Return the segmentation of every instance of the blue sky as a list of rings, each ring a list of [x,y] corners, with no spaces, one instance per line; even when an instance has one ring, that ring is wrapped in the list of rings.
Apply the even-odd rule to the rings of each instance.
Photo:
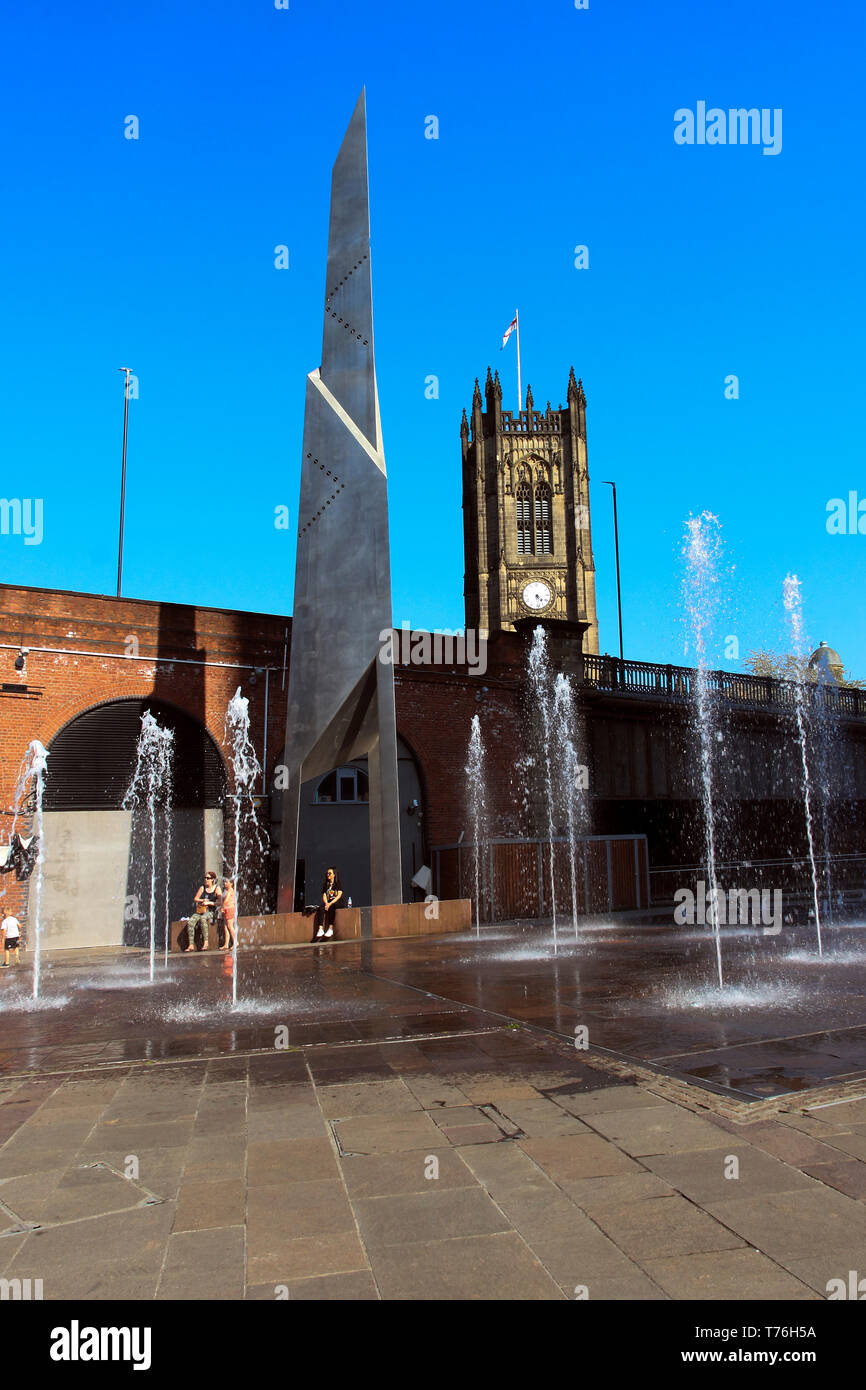
[[[124,586],[126,595],[281,612],[291,611],[295,531],[274,529],[274,507],[297,509],[305,374],[319,364],[330,167],[362,84],[367,86],[377,364],[390,487],[394,622],[456,629],[464,620],[459,418],[488,362],[501,371],[507,406],[516,406],[514,339],[500,352],[501,335],[519,305],[524,373],[538,404],[564,401],[569,365],[585,380],[601,648],[618,649],[609,477],[618,483],[626,656],[672,662],[683,660],[680,549],[686,516],[709,508],[721,518],[731,573],[721,631],[748,648],[785,646],[782,580],[792,570],[802,579],[807,635],[838,647],[852,672],[866,678],[866,535],[828,536],[825,510],[831,497],[866,496],[860,413],[863,390],[863,7],[847,3],[596,0],[579,12],[571,0],[427,5],[291,0],[287,12],[264,0],[69,5],[52,1],[5,17],[0,89],[5,214],[0,225],[5,329],[0,362],[4,495],[44,499],[43,543],[0,535],[0,581],[114,593],[124,364],[138,373],[141,398],[131,403]],[[782,152],[764,156],[761,146],[675,144],[674,111],[711,106],[783,109]],[[290,269],[274,269],[274,246],[289,246]],[[574,269],[575,245],[589,246],[589,270]],[[138,115],[140,139],[124,139],[124,117]],[[425,140],[425,116],[439,117],[439,140]],[[425,378],[439,376],[439,400],[425,400]],[[725,400],[725,377],[739,377],[739,400]]]

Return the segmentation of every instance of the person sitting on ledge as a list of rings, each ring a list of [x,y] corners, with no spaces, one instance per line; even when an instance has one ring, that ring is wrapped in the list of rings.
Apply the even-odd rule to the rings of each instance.
[[[194,949],[194,941],[195,927],[200,925],[203,933],[203,950],[208,950],[208,928],[214,922],[216,910],[223,895],[217,884],[216,875],[208,870],[205,876],[204,883],[198,890],[195,896],[196,914],[190,918],[189,931],[189,944],[186,948],[187,952]]]
[[[326,876],[322,888],[322,900],[316,911],[315,922],[315,929],[312,941],[323,938],[332,938],[334,934],[333,926],[336,910],[343,900],[343,891],[340,881],[339,874],[334,867],[329,867],[326,871]]]

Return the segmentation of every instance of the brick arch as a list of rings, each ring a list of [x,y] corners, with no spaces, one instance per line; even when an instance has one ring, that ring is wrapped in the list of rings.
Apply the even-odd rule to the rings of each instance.
[[[99,706],[126,701],[151,700],[177,710],[200,723],[222,755],[219,740],[212,726],[213,721],[204,718],[200,703],[197,699],[187,699],[161,695],[151,669],[146,673],[100,669],[95,678],[92,661],[82,672],[76,669],[74,682],[65,680],[61,683],[49,682],[41,671],[36,678],[46,682],[45,699],[32,706],[26,721],[17,716],[14,722],[16,734],[26,722],[27,734],[20,745],[22,757],[31,738],[38,738],[47,748],[75,718]],[[81,705],[82,693],[99,693],[100,698]],[[130,665],[148,665],[146,658],[131,659]]]
[[[97,701],[77,711],[58,728],[46,745],[49,753],[48,776],[46,787],[46,809],[51,809],[51,753],[58,743],[77,723],[100,710],[105,710],[124,705],[136,706],[142,711],[150,708],[157,717],[162,712],[169,716],[175,715],[174,725],[178,728],[194,728],[203,735],[204,759],[211,757],[215,762],[220,785],[219,802],[221,803],[231,782],[230,773],[221,749],[207,725],[199,718],[183,706],[150,692],[146,695],[126,695]],[[203,764],[201,773],[202,779],[202,792],[206,791],[206,776]]]

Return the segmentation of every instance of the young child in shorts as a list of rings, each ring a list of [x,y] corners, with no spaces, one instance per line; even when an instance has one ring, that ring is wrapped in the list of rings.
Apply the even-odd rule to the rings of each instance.
[[[9,968],[10,955],[14,955],[14,962],[17,966],[20,962],[19,954],[20,940],[20,924],[17,918],[11,914],[7,914],[0,924],[0,934],[2,934],[2,947],[4,954],[4,961],[0,968]]]

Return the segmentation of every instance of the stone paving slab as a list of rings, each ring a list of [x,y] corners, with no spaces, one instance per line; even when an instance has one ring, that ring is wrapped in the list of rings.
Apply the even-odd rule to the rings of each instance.
[[[561,1181],[560,1187],[578,1207],[590,1214],[610,1206],[671,1195],[675,1188],[650,1172],[635,1171],[617,1175]]]
[[[315,1301],[378,1301],[380,1297],[372,1272],[366,1270],[357,1273],[324,1275],[315,1278],[290,1280],[279,1287],[279,1294],[288,1300]],[[246,1299],[272,1301],[275,1297],[275,1284],[248,1285]]]
[[[659,1105],[598,1112],[585,1117],[591,1127],[626,1153],[637,1157],[725,1147],[725,1139],[714,1125],[666,1101]]]
[[[164,1204],[117,1215],[107,1215],[96,1219],[76,1221],[34,1232],[22,1244],[8,1268],[7,1277],[43,1278],[45,1299],[144,1297],[153,1297],[170,1235],[174,1216],[174,1204]],[[125,1295],[115,1291],[127,1283],[134,1286],[154,1285],[151,1293]]]
[[[575,1116],[601,1114],[608,1111],[620,1111],[632,1108],[645,1109],[652,1106],[664,1107],[668,1103],[662,1097],[656,1096],[642,1088],[623,1085],[614,1085],[602,1090],[581,1091],[557,1093],[554,1098],[558,1107]]]
[[[415,1244],[461,1236],[481,1235],[510,1230],[509,1220],[485,1192],[476,1186],[363,1199],[355,1199],[352,1204],[362,1240],[369,1253],[381,1246]]]
[[[371,1266],[356,1231],[289,1239],[280,1243],[278,1248],[248,1254],[248,1282],[256,1286],[270,1280],[272,1290],[277,1284],[320,1276],[368,1271]]]
[[[639,1165],[623,1150],[600,1135],[590,1134],[521,1140],[520,1147],[552,1178],[557,1181],[590,1177],[608,1176],[626,1171],[639,1171]]]
[[[534,1182],[544,1183],[551,1189],[556,1189],[539,1166],[518,1144],[505,1143],[494,1147],[463,1147],[459,1151],[463,1163],[488,1190],[495,1195],[500,1191]]]
[[[179,1301],[230,1300],[242,1298],[244,1289],[244,1230],[242,1224],[214,1229],[184,1232],[171,1235],[156,1298]]]
[[[246,1195],[243,1181],[239,1179],[227,1180],[217,1180],[207,1181],[191,1181],[182,1183],[178,1196],[174,1232],[201,1230],[225,1226],[244,1225]]]
[[[845,1132],[826,1135],[826,1142],[828,1146],[849,1154],[857,1159],[866,1160],[866,1133]]]
[[[329,1119],[334,1119],[369,1115],[420,1111],[423,1107],[403,1080],[396,1079],[362,1084],[320,1085],[317,1090],[317,1097],[322,1114]]]
[[[816,1186],[800,1192],[763,1193],[759,1198],[744,1196],[707,1205],[707,1210],[752,1245],[777,1260],[806,1259],[817,1249],[835,1250],[843,1260],[862,1261],[866,1245],[866,1205],[824,1186]]]
[[[363,1199],[412,1193],[427,1193],[434,1182],[437,1190],[475,1186],[475,1181],[467,1165],[452,1147],[432,1149],[428,1152],[415,1151],[367,1156],[344,1156],[339,1160],[342,1174],[349,1196],[353,1203]]]
[[[669,1155],[647,1155],[643,1159],[644,1166],[694,1202],[707,1205],[732,1199],[745,1190],[753,1194],[802,1190],[812,1188],[815,1182],[799,1170],[746,1143],[733,1140],[723,1149],[698,1151]],[[734,1170],[730,1157],[737,1158],[738,1168]],[[738,1172],[736,1177],[725,1176],[732,1171]]]
[[[817,1179],[822,1183],[850,1196],[861,1200],[866,1199],[866,1166],[856,1160],[845,1161],[836,1160],[829,1162],[803,1164],[803,1172]]]
[[[382,1247],[371,1254],[372,1271],[384,1299],[439,1301],[464,1300],[512,1300],[531,1301],[561,1299],[564,1295],[555,1281],[518,1235],[513,1232]]]
[[[866,1097],[859,1099],[835,1104],[814,1109],[807,1108],[806,1113],[810,1118],[814,1118],[824,1123],[843,1124],[849,1125],[856,1124],[866,1125]]]
[[[355,1216],[340,1181],[314,1180],[303,1182],[281,1182],[248,1189],[247,1230],[250,1254],[258,1254],[277,1249],[286,1242],[310,1236],[334,1235],[355,1231]]]
[[[671,1298],[679,1300],[810,1300],[816,1297],[814,1290],[762,1254],[752,1249],[738,1249],[660,1258],[647,1261],[646,1272]]]
[[[672,1194],[599,1207],[592,1213],[596,1224],[630,1257],[643,1264],[652,1259],[741,1247],[745,1241],[680,1195]]]
[[[441,1144],[443,1136],[442,1131],[427,1113],[418,1113],[367,1117],[335,1122],[333,1130],[343,1152],[364,1154],[383,1153],[416,1149],[428,1149]]]
[[[864,1276],[864,1262],[862,1258],[858,1262],[846,1263],[845,1259],[836,1253],[816,1249],[807,1259],[792,1259],[786,1258],[779,1262],[784,1269],[823,1298],[828,1297],[828,1286],[831,1280],[840,1279],[844,1281],[847,1293],[851,1285],[850,1273],[853,1268],[856,1276],[853,1284],[858,1284]],[[866,1291],[866,1283],[860,1286],[860,1298]]]
[[[331,1141],[323,1135],[314,1139],[285,1139],[249,1142],[248,1150],[247,1184],[249,1188],[281,1182],[293,1183],[320,1180],[339,1179],[337,1159]]]

